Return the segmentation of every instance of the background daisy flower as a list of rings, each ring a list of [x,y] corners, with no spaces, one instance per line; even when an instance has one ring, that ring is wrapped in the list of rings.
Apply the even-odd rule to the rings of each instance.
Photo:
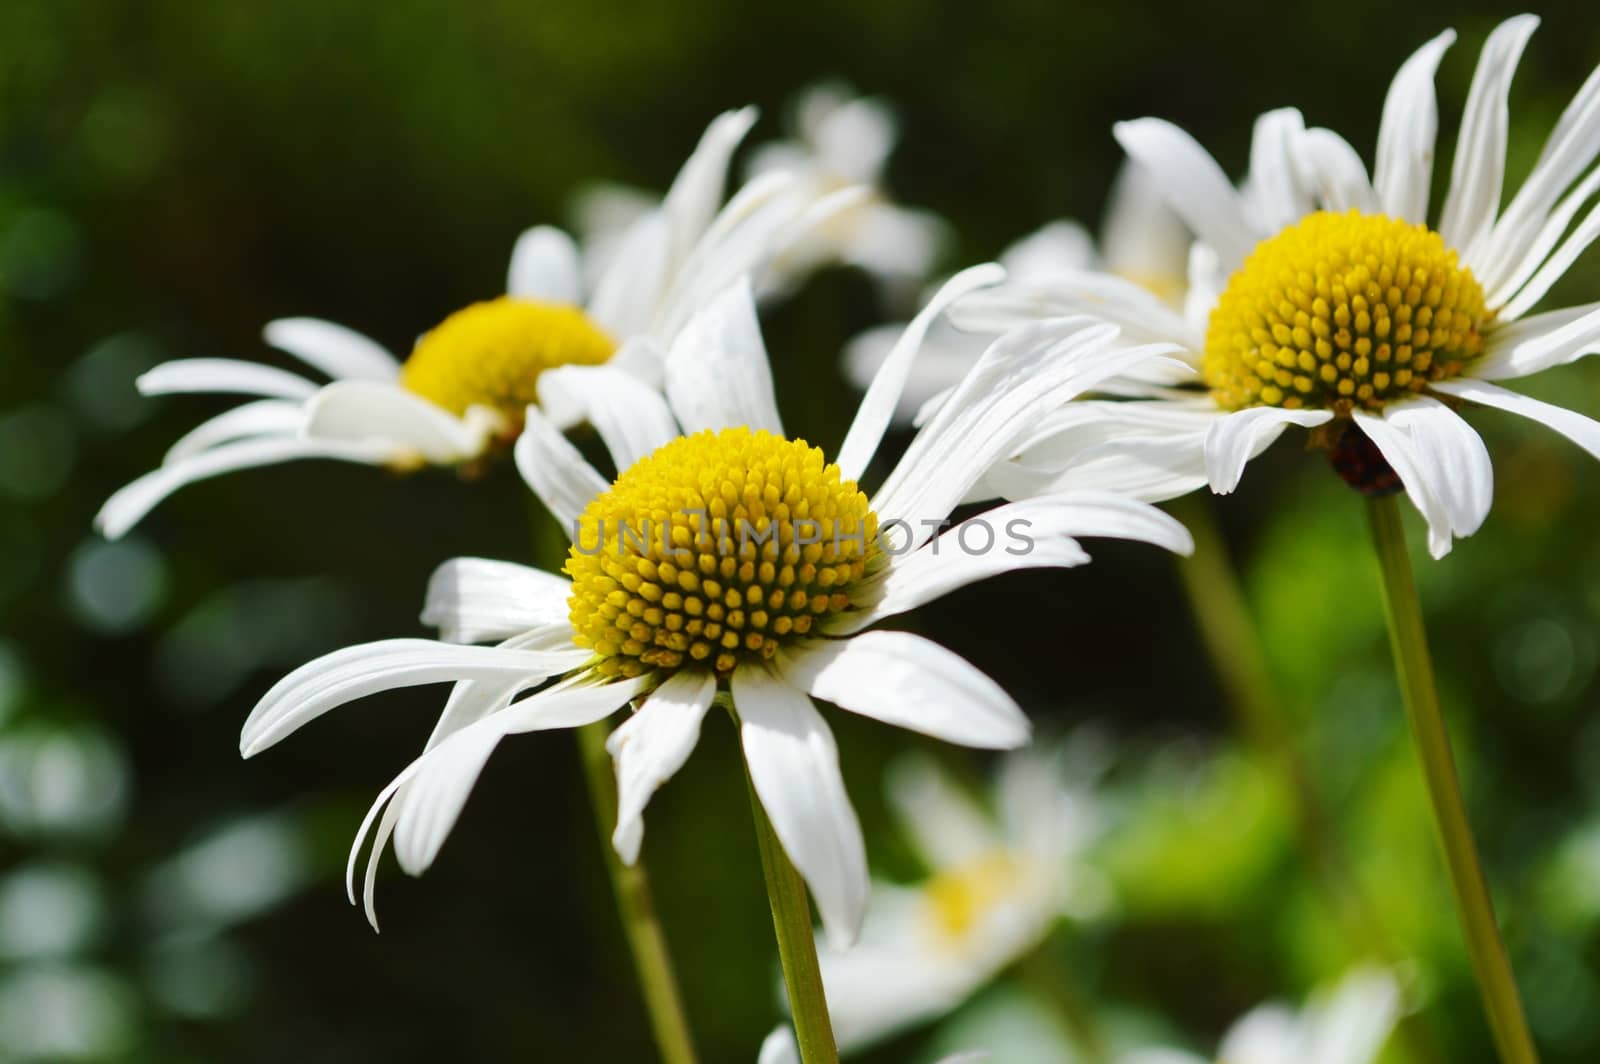
[[[461,309],[421,336],[403,363],[378,343],[341,325],[308,317],[273,321],[263,330],[266,341],[333,380],[325,384],[276,367],[231,359],[185,359],[158,365],[137,380],[142,394],[219,393],[250,396],[253,400],[207,420],[173,444],[161,466],[113,494],[95,520],[104,535],[117,539],[169,494],[191,482],[227,472],[302,458],[329,458],[399,468],[468,463],[515,438],[527,403],[537,400],[540,374],[559,365],[602,365],[652,384],[659,382],[664,346],[704,302],[794,238],[820,205],[795,195],[790,179],[776,173],[744,186],[723,206],[722,195],[731,155],[756,119],[753,107],[722,114],[710,125],[659,207],[639,216],[619,237],[619,253],[587,284],[582,259],[573,239],[555,227],[539,226],[522,233],[512,253],[505,295]]]
[[[891,199],[886,183],[887,163],[899,136],[893,108],[883,99],[856,95],[848,86],[825,82],[802,91],[792,111],[793,138],[760,144],[749,158],[749,177],[775,172],[796,174],[795,195],[815,198],[846,187],[867,187],[870,195],[839,212],[775,258],[766,281],[775,290],[795,286],[821,266],[837,263],[861,268],[891,291],[913,292],[928,276],[949,238],[948,224],[931,212],[903,206]]]
[[[1106,271],[1144,286],[1164,300],[1180,304],[1187,289],[1188,231],[1151,181],[1134,163],[1124,163],[1113,185],[1097,242],[1081,224],[1068,220],[1052,222],[1006,247],[998,259],[1011,285],[1047,286],[1051,278],[1088,271]],[[911,423],[926,405],[956,386],[992,340],[995,333],[962,331],[943,318],[932,327],[896,410],[896,422]],[[844,352],[844,373],[857,387],[866,388],[899,338],[904,324],[887,324],[869,329],[853,339]]]
[[[1295,1010],[1280,1004],[1263,1005],[1242,1017],[1224,1035],[1215,1060],[1219,1064],[1285,1064],[1289,1062],[1313,1062],[1317,1064],[1370,1064],[1378,1058],[1400,1017],[1400,994],[1393,976],[1381,969],[1363,968],[1348,973],[1336,986],[1313,997],[1303,1009]],[[1209,1058],[1171,1049],[1142,1049],[1118,1056],[1116,1064],[1207,1064]]]
[[[1492,469],[1484,443],[1457,411],[1464,406],[1490,406],[1535,419],[1600,456],[1600,425],[1582,414],[1510,391],[1498,383],[1560,365],[1600,349],[1600,302],[1530,313],[1600,232],[1600,207],[1580,215],[1600,191],[1600,71],[1592,74],[1557,121],[1530,173],[1503,208],[1510,81],[1537,19],[1522,15],[1500,24],[1485,44],[1463,115],[1448,190],[1436,216],[1428,210],[1437,126],[1433,73],[1455,34],[1447,31],[1418,50],[1400,69],[1385,100],[1374,169],[1336,132],[1307,126],[1293,108],[1269,112],[1256,122],[1248,178],[1237,188],[1192,137],[1166,121],[1148,118],[1118,125],[1115,135],[1198,236],[1185,314],[1172,314],[1138,286],[1105,274],[1088,283],[1008,293],[976,315],[990,326],[1050,313],[1091,312],[1123,325],[1133,335],[1181,343],[1195,376],[1147,391],[1145,399],[1062,410],[998,476],[1009,494],[1128,477],[1129,489],[1148,499],[1173,498],[1207,482],[1217,492],[1233,491],[1247,464],[1291,424],[1312,429],[1346,479],[1369,493],[1402,488],[1428,522],[1430,551],[1437,557],[1480,526],[1492,501]]]
[[[697,316],[675,341],[665,361],[665,395],[572,368],[549,372],[547,385],[579,394],[621,474],[609,484],[538,409],[531,407],[515,455],[524,479],[575,539],[564,577],[511,564],[465,559],[447,563],[431,582],[424,620],[439,627],[445,641],[402,639],[347,648],[303,667],[267,692],[243,728],[242,752],[252,756],[331,708],[379,690],[451,680],[457,683],[425,752],[383,791],[358,836],[351,864],[377,815],[375,855],[392,835],[401,866],[416,875],[431,864],[492,750],[507,734],[588,724],[634,702],[638,709],[612,736],[621,807],[613,841],[625,861],[637,858],[648,798],[686,762],[713,701],[728,698],[737,716],[751,784],[785,851],[812,890],[831,940],[848,944],[859,930],[869,891],[861,831],[844,788],[834,737],[812,699],[963,745],[1007,749],[1028,740],[1028,719],[998,686],[950,651],[909,633],[864,630],[968,583],[1008,570],[1078,565],[1088,560],[1073,536],[1114,536],[1187,551],[1188,534],[1160,511],[1104,493],[1064,495],[1010,504],[936,534],[973,483],[1039,413],[1164,350],[1118,345],[1115,328],[1078,319],[1018,332],[992,346],[948,404],[927,424],[870,500],[855,484],[877,450],[922,335],[952,300],[999,277],[998,267],[981,267],[954,278],[912,324],[865,397],[835,463],[782,430],[749,282],[734,285]],[[611,520],[675,519],[667,540],[603,531]],[[746,520],[776,538],[726,549],[728,531]],[[1026,530],[1033,544],[1008,551],[987,539],[987,530]],[[797,541],[807,518],[829,530],[825,544]],[[369,913],[374,862],[366,876]]]
[[[949,1012],[1042,942],[1061,917],[1087,918],[1103,910],[1108,886],[1079,860],[1103,828],[1104,816],[1091,789],[1101,767],[1093,743],[1081,740],[1067,746],[1024,750],[1006,756],[993,781],[991,810],[978,802],[928,758],[917,757],[893,767],[888,794],[899,823],[932,874],[911,886],[876,882],[860,942],[848,952],[822,954],[822,973],[841,1049],[867,1045],[899,1030]]]

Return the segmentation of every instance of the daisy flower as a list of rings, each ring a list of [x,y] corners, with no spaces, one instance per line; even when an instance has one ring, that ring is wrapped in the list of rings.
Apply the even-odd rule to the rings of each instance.
[[[828,208],[793,195],[793,180],[777,174],[748,184],[719,209],[730,157],[755,120],[754,108],[722,114],[711,124],[659,207],[642,215],[618,238],[622,248],[605,270],[586,284],[580,254],[570,236],[550,226],[532,227],[513,248],[505,295],[460,309],[421,336],[403,363],[380,344],[339,324],[308,318],[281,319],[266,325],[264,339],[330,379],[328,384],[275,367],[240,360],[206,358],[160,364],[138,379],[142,394],[219,393],[248,396],[253,400],[215,416],[185,435],[169,450],[161,466],[116,492],[101,509],[95,524],[107,537],[120,537],[165,497],[188,483],[231,471],[303,458],[328,458],[406,469],[427,465],[461,466],[510,443],[520,429],[524,407],[538,400],[542,374],[560,366],[598,366],[654,384],[666,343],[709,298],[762,262],[807,223],[807,211]],[[570,421],[583,412],[568,409],[559,416]]]
[[[1006,495],[1116,482],[1145,499],[1171,498],[1207,483],[1218,493],[1233,491],[1247,463],[1291,424],[1309,429],[1348,482],[1371,495],[1403,489],[1428,522],[1430,552],[1437,558],[1479,527],[1491,504],[1492,470],[1485,444],[1458,411],[1484,405],[1532,418],[1600,456],[1600,425],[1584,415],[1510,391],[1498,383],[1564,364],[1600,349],[1600,302],[1531,312],[1600,232],[1600,207],[1587,209],[1600,187],[1600,70],[1590,76],[1555,125],[1530,173],[1504,206],[1509,83],[1537,19],[1525,14],[1502,23],[1487,39],[1469,91],[1445,198],[1436,213],[1429,209],[1437,126],[1434,72],[1455,35],[1443,32],[1404,62],[1387,95],[1371,177],[1357,151],[1330,129],[1309,128],[1292,108],[1270,112],[1256,122],[1248,177],[1238,188],[1188,133],[1153,117],[1118,125],[1115,135],[1198,236],[1185,312],[1176,314],[1135,284],[1104,274],[1084,274],[1063,283],[1008,292],[976,316],[990,326],[1046,315],[1088,311],[1123,325],[1130,338],[1181,343],[1194,376],[1158,385],[1134,402],[1082,404],[1057,413],[996,476]]]
[[[897,121],[888,103],[878,98],[857,96],[845,86],[829,83],[812,86],[799,95],[794,111],[794,137],[757,146],[751,157],[748,172],[751,177],[774,172],[796,174],[795,195],[815,198],[846,187],[869,188],[869,196],[838,213],[775,258],[769,279],[773,288],[793,287],[820,267],[836,263],[858,267],[889,287],[914,290],[927,278],[948,237],[946,224],[932,212],[900,206],[891,199],[885,184],[885,170],[898,138]]]
[[[1005,248],[998,260],[1012,283],[1032,286],[1046,284],[1052,276],[1100,269],[1143,286],[1167,302],[1180,305],[1187,288],[1188,231],[1162,198],[1157,188],[1136,164],[1125,163],[1114,182],[1098,243],[1081,224],[1068,220],[1052,222]],[[990,333],[962,331],[943,318],[930,331],[896,411],[896,422],[912,423],[921,409],[959,383],[994,336]],[[888,324],[870,329],[853,339],[845,350],[845,377],[862,389],[868,386],[905,326]]]
[[[573,538],[564,576],[500,562],[462,558],[445,564],[431,582],[423,617],[445,640],[400,639],[347,648],[303,667],[269,690],[243,727],[242,752],[253,756],[337,705],[381,690],[446,681],[457,682],[425,752],[384,789],[357,838],[351,867],[376,819],[375,857],[392,836],[401,867],[418,875],[433,861],[491,751],[506,734],[587,725],[631,704],[636,710],[611,736],[620,806],[613,843],[628,863],[640,853],[644,810],[651,794],[686,762],[714,700],[736,712],[752,786],[789,858],[808,882],[832,941],[848,943],[860,927],[869,889],[862,835],[845,790],[833,735],[812,699],[963,745],[1006,749],[1028,741],[1028,718],[996,684],[950,651],[910,633],[866,629],[964,585],[1007,570],[1080,564],[1088,559],[1073,537],[1103,534],[1189,550],[1184,529],[1157,510],[1103,492],[1061,495],[1005,505],[936,534],[976,480],[1042,412],[1165,349],[1118,344],[1115,327],[1080,319],[1049,322],[997,341],[870,497],[856,485],[877,450],[923,333],[951,301],[999,277],[991,265],[956,276],[911,325],[864,399],[835,460],[783,431],[749,281],[731,286],[690,322],[664,360],[665,390],[621,389],[560,369],[583,398],[620,474],[608,482],[535,406],[514,453],[520,473]],[[370,861],[366,892],[369,914],[375,860]]]
[[[906,1027],[947,1013],[1040,944],[1061,915],[1087,919],[1105,908],[1107,885],[1080,863],[1083,854],[1102,828],[1102,816],[1090,787],[1100,768],[1096,752],[1081,742],[1052,752],[1020,751],[1005,758],[994,781],[992,814],[925,757],[901,763],[890,777],[890,804],[933,874],[911,887],[876,882],[860,942],[848,952],[821,955],[822,973],[838,1043],[845,1050],[869,1044]]]
[[[1284,1064],[1289,1061],[1310,1064],[1373,1064],[1400,1019],[1400,994],[1392,975],[1380,969],[1358,969],[1348,974],[1333,990],[1314,997],[1306,1007],[1298,1011],[1276,1003],[1256,1008],[1236,1022],[1224,1036],[1215,1060],[1227,1064]],[[1117,1064],[1206,1064],[1206,1059],[1184,1051],[1147,1048],[1117,1057]]]

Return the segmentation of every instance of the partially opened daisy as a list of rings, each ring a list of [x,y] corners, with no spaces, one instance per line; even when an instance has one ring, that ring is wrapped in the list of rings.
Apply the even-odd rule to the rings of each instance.
[[[1586,209],[1600,190],[1600,71],[1591,76],[1561,116],[1530,173],[1502,209],[1510,81],[1537,19],[1523,15],[1501,24],[1488,38],[1467,99],[1446,194],[1437,212],[1429,209],[1437,124],[1433,73],[1455,35],[1446,31],[1404,63],[1388,92],[1371,177],[1359,154],[1333,131],[1307,127],[1294,109],[1270,112],[1257,121],[1247,180],[1237,188],[1189,134],[1158,118],[1122,123],[1115,134],[1199,237],[1186,313],[1176,315],[1136,285],[1105,274],[1007,295],[980,316],[991,324],[1085,310],[1123,324],[1131,335],[1180,343],[1195,372],[1191,382],[1154,389],[1141,402],[1084,404],[1061,412],[1000,475],[1010,494],[1112,480],[1141,480],[1141,498],[1171,498],[1208,482],[1218,493],[1234,490],[1247,463],[1291,424],[1310,428],[1348,480],[1369,493],[1402,488],[1428,522],[1430,551],[1437,557],[1480,526],[1491,503],[1492,472],[1486,448],[1458,411],[1484,405],[1531,417],[1600,456],[1600,424],[1581,414],[1510,391],[1496,382],[1526,376],[1600,350],[1600,302],[1530,313],[1600,232],[1600,209]]]
[[[332,380],[325,383],[268,365],[229,359],[188,359],[159,365],[138,379],[143,394],[216,393],[250,396],[251,400],[200,424],[171,447],[161,466],[118,491],[102,508],[96,524],[109,538],[122,535],[165,497],[188,483],[227,472],[303,458],[329,458],[403,469],[426,464],[460,467],[512,442],[545,371],[560,366],[605,366],[655,384],[666,344],[697,310],[735,278],[756,268],[802,229],[811,204],[794,194],[793,180],[777,174],[746,186],[721,207],[729,159],[756,118],[750,108],[721,115],[711,124],[660,206],[637,217],[618,238],[618,250],[604,271],[586,282],[579,251],[570,236],[544,225],[524,232],[514,247],[505,295],[460,309],[423,334],[403,363],[378,343],[341,325],[310,318],[279,319],[265,326],[265,340]],[[565,421],[582,415],[566,410]]]
[[[824,196],[834,190],[859,186],[870,190],[869,195],[807,234],[774,260],[769,282],[779,288],[797,284],[819,267],[837,263],[859,267],[888,285],[911,286],[913,294],[928,276],[948,237],[946,224],[932,212],[905,207],[893,201],[885,184],[885,171],[898,137],[897,122],[891,107],[881,99],[856,95],[845,86],[828,82],[807,88],[795,102],[793,138],[759,145],[752,154],[748,172],[753,176],[775,172],[796,174],[795,193],[804,197]]]
[[[1104,881],[1083,863],[1084,852],[1101,830],[1104,820],[1092,788],[1100,766],[1094,743],[1081,740],[1061,749],[1021,750],[1005,758],[994,781],[992,810],[983,806],[926,757],[899,763],[890,777],[890,802],[931,874],[913,885],[876,883],[860,942],[849,951],[822,955],[822,974],[839,1043],[843,1050],[867,1044],[907,1027],[946,1014],[1040,944],[1061,917],[1089,918],[1103,910],[1109,896]]]
[[[1180,305],[1186,292],[1189,234],[1148,176],[1135,164],[1125,162],[1113,186],[1098,242],[1076,221],[1051,222],[1004,249],[998,259],[1012,286],[1048,287],[1051,278],[1094,270],[1108,272],[1148,289],[1163,300]],[[957,385],[995,336],[994,331],[963,331],[943,318],[930,331],[896,411],[896,421],[911,423],[922,409]],[[899,338],[904,325],[890,324],[872,328],[854,338],[845,350],[845,375],[861,388],[867,387]]]
[[[1382,969],[1362,968],[1349,973],[1333,988],[1316,995],[1299,1011],[1280,1004],[1268,1004],[1252,1010],[1233,1025],[1225,1035],[1215,1058],[1200,1057],[1183,1050],[1145,1049],[1117,1056],[1117,1064],[1206,1064],[1213,1059],[1220,1064],[1374,1064],[1400,1019],[1400,991],[1392,975]]]
[[[597,387],[594,376],[555,370],[545,380],[582,396],[619,472],[612,480],[594,470],[536,406],[514,451],[520,473],[574,538],[563,576],[504,563],[462,559],[444,565],[431,583],[424,616],[448,641],[401,639],[348,648],[305,666],[268,691],[245,725],[240,747],[250,757],[339,704],[388,688],[457,681],[426,751],[381,793],[352,855],[377,817],[375,856],[392,836],[401,867],[418,874],[432,863],[492,750],[506,734],[585,725],[631,704],[636,710],[611,737],[621,805],[613,841],[625,861],[638,857],[647,800],[688,759],[712,702],[722,699],[737,716],[751,783],[785,876],[804,876],[832,939],[847,944],[859,930],[869,890],[861,830],[845,790],[834,738],[812,699],[967,746],[1006,748],[1028,740],[1028,718],[996,684],[950,651],[910,633],[865,629],[967,584],[1006,570],[1077,565],[1088,559],[1073,536],[1114,535],[1186,551],[1188,534],[1160,511],[1103,492],[1064,495],[1010,504],[938,533],[959,500],[1038,414],[1165,349],[1119,345],[1115,328],[1075,318],[1019,331],[993,345],[870,497],[856,485],[876,452],[921,337],[948,302],[997,277],[998,267],[981,267],[954,278],[915,321],[865,397],[835,461],[783,431],[749,283],[736,283],[691,321],[665,360],[665,397],[646,388]],[[815,958],[802,893],[791,930]],[[369,861],[366,893],[369,909],[376,859]],[[495,648],[459,644],[498,639]]]

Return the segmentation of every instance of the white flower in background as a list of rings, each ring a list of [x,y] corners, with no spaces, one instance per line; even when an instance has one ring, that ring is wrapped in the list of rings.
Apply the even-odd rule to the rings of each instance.
[[[563,576],[506,563],[461,558],[443,565],[430,584],[424,617],[447,641],[400,639],[347,648],[305,666],[268,691],[245,725],[241,751],[252,756],[339,704],[385,689],[457,680],[426,752],[385,788],[357,839],[352,862],[379,811],[375,857],[391,836],[402,868],[417,875],[432,863],[492,749],[507,734],[588,724],[634,702],[638,709],[612,736],[621,808],[613,842],[625,861],[637,859],[649,796],[686,762],[718,693],[735,709],[752,784],[791,860],[809,883],[831,939],[847,944],[860,927],[869,888],[862,834],[845,790],[832,734],[812,699],[970,747],[1008,748],[1028,741],[1028,719],[999,687],[952,652],[910,633],[863,630],[974,581],[1011,569],[1072,566],[1088,559],[1072,536],[1108,535],[1190,550],[1187,532],[1159,511],[1103,492],[1063,495],[1007,505],[934,535],[975,481],[1043,411],[1164,350],[1118,346],[1115,328],[1078,318],[1019,331],[995,344],[870,498],[855,485],[877,450],[924,332],[949,302],[999,276],[991,265],[955,277],[914,322],[864,398],[835,463],[782,430],[749,282],[733,285],[692,321],[665,358],[665,397],[606,367],[552,369],[541,381],[594,423],[621,474],[608,483],[535,406],[514,452],[520,473],[575,539]],[[1007,538],[1024,529],[1032,546]]]
[[[1104,825],[1092,788],[1101,768],[1097,745],[1082,739],[1063,749],[1018,751],[1004,759],[995,781],[991,813],[925,756],[905,761],[891,773],[889,795],[900,822],[932,874],[912,887],[876,882],[860,941],[849,952],[821,954],[822,972],[837,1039],[844,1050],[866,1045],[911,1025],[947,1014],[1042,942],[1060,917],[1089,918],[1104,910],[1109,887],[1079,860]]]
[[[1114,183],[1098,246],[1084,227],[1073,221],[1055,221],[1007,247],[998,258],[1012,284],[1047,285],[1051,277],[1094,270],[1106,271],[1147,288],[1166,302],[1181,306],[1187,287],[1187,263],[1191,239],[1185,227],[1138,165],[1125,162]],[[942,318],[931,330],[896,411],[896,421],[911,423],[925,406],[954,387],[971,368],[993,337],[994,332],[966,332]],[[845,350],[845,374],[857,387],[866,388],[900,335],[904,325],[892,324],[871,328],[853,339]]]
[[[759,1052],[757,1064],[800,1064],[801,1060],[797,1044],[792,1029],[786,1025],[773,1030],[763,1042]],[[959,1053],[942,1058],[937,1064],[979,1064],[990,1059],[989,1054],[980,1050]]]
[[[824,196],[839,189],[860,186],[872,190],[868,197],[831,217],[774,259],[769,280],[778,290],[796,285],[820,267],[838,263],[859,267],[888,286],[916,290],[928,276],[948,237],[946,223],[929,211],[907,208],[893,202],[885,185],[885,171],[898,137],[896,117],[882,99],[858,96],[839,84],[820,84],[804,90],[795,103],[793,138],[760,145],[752,153],[749,169],[751,177],[773,172],[793,173],[799,178],[793,193],[804,197]]]
[[[404,363],[374,341],[338,324],[304,317],[269,322],[264,339],[333,380],[326,384],[275,367],[232,359],[188,359],[159,365],[138,379],[143,394],[220,393],[250,396],[253,400],[204,422],[173,445],[161,466],[117,492],[101,510],[96,524],[107,537],[121,536],[164,498],[187,483],[235,470],[304,458],[329,458],[402,468],[467,463],[514,439],[543,372],[557,366],[606,364],[658,383],[665,346],[699,308],[738,277],[752,270],[832,208],[794,195],[794,179],[776,175],[749,183],[721,207],[730,157],[755,120],[754,108],[724,113],[711,124],[659,207],[637,217],[617,239],[624,251],[587,283],[578,249],[568,235],[548,225],[527,230],[515,244],[505,295],[458,310],[421,337]]]
[[[1316,996],[1300,1012],[1276,1003],[1260,1007],[1243,1016],[1224,1036],[1215,1064],[1373,1064],[1400,1019],[1400,993],[1393,976],[1380,969],[1358,969],[1350,973],[1332,990]],[[1118,1056],[1116,1064],[1208,1064],[1207,1060],[1182,1050],[1146,1049]]]
[[[1428,210],[1437,122],[1433,75],[1454,34],[1446,31],[1402,65],[1385,101],[1372,178],[1354,148],[1332,131],[1307,127],[1294,109],[1269,112],[1256,123],[1248,178],[1238,189],[1190,135],[1158,118],[1122,123],[1115,132],[1129,155],[1146,169],[1198,237],[1186,312],[1179,315],[1133,283],[1102,273],[1051,286],[1019,286],[975,311],[976,322],[994,328],[1041,316],[1089,312],[1122,325],[1130,339],[1180,342],[1199,380],[1147,388],[1143,400],[1076,404],[1043,423],[1016,459],[997,470],[990,484],[1009,495],[1114,482],[1146,499],[1171,498],[1207,483],[1217,492],[1233,491],[1247,463],[1291,424],[1311,428],[1349,483],[1373,494],[1403,488],[1428,522],[1435,557],[1478,528],[1492,503],[1492,470],[1485,444],[1456,410],[1487,405],[1535,419],[1600,456],[1600,425],[1584,415],[1510,391],[1493,382],[1529,375],[1600,350],[1600,302],[1529,314],[1600,232],[1600,206],[1572,225],[1600,189],[1600,70],[1591,76],[1558,120],[1530,174],[1501,210],[1506,163],[1509,88],[1515,66],[1538,20],[1522,15],[1500,24],[1486,42],[1465,107],[1447,194],[1433,223]]]

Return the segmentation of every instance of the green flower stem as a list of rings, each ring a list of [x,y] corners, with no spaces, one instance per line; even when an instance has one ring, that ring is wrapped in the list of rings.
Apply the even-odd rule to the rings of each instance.
[[[1045,941],[1019,964],[1017,970],[1023,985],[1032,990],[1043,1004],[1052,1010],[1055,1023],[1082,1053],[1085,1064],[1109,1064],[1111,1057],[1106,1040],[1093,1010],[1084,1000],[1077,984],[1077,976],[1066,963],[1053,938]]]
[[[1416,591],[1396,496],[1371,499],[1369,510],[1374,545],[1381,572],[1387,618],[1399,682],[1424,773],[1459,915],[1465,932],[1471,960],[1501,1060],[1507,1064],[1537,1064],[1538,1059],[1514,979],[1510,961],[1498,929],[1487,884],[1470,827],[1437,694],[1419,598]]]
[[[750,781],[749,787],[756,832],[781,963],[802,1064],[837,1064],[839,1058],[823,987],[805,883],[785,852]]]
[[[1173,501],[1169,508],[1189,529],[1196,545],[1192,557],[1178,560],[1181,581],[1207,653],[1244,739],[1278,772],[1290,798],[1297,823],[1299,840],[1319,885],[1359,952],[1393,961],[1395,951],[1350,871],[1351,866],[1290,726],[1284,704],[1267,669],[1265,653],[1238,574],[1232,564],[1210,500],[1196,493]]]
[[[614,775],[606,745],[608,730],[603,720],[576,729],[597,828],[618,909],[661,1058],[665,1064],[695,1064],[696,1055],[665,937],[655,908],[642,858],[631,866],[623,864],[609,840],[618,815]]]
[[[618,812],[615,776],[606,746],[608,734],[607,724],[602,720],[577,729],[579,752],[604,860],[657,1047],[664,1064],[696,1064],[697,1058],[664,932],[659,921],[642,856],[631,866],[622,863],[610,840]],[[560,528],[536,504],[529,510],[534,554],[537,563],[553,572],[561,570],[569,546]]]

